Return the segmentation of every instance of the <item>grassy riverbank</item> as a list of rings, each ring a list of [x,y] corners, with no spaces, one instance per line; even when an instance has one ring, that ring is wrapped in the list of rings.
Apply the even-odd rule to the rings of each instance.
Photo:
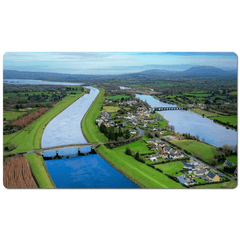
[[[54,107],[45,114],[38,119],[33,123],[24,129],[15,133],[8,135],[3,135],[4,142],[4,146],[8,145],[8,144],[12,143],[16,145],[16,149],[11,152],[12,153],[23,151],[27,151],[39,148],[41,147],[41,138],[44,130],[47,124],[56,116],[66,108],[82,96],[85,94],[81,93],[82,94],[71,95],[65,98],[61,101],[57,103]],[[36,182],[40,188],[55,188],[55,186],[51,179],[51,178],[46,168],[43,158],[35,153],[29,153],[25,155],[30,165],[34,178]]]
[[[83,134],[87,138],[89,142],[106,142],[109,140],[108,139],[104,134],[100,132],[98,127],[96,124],[96,119],[98,116],[100,112],[100,110],[104,100],[104,89],[100,89],[100,91],[98,95],[85,115],[82,121],[81,125]]]
[[[132,157],[125,154],[125,147],[121,147],[113,149],[109,149],[104,146],[100,146],[96,150],[101,157],[112,166],[124,175],[141,187],[146,188],[184,188],[181,184],[176,182],[165,175],[163,173],[159,172],[143,163],[139,162]],[[105,90],[101,89],[99,94],[85,115],[82,121],[82,130],[85,137],[89,142],[102,142],[107,141],[107,138],[100,132],[98,127],[95,122],[95,121],[99,114],[102,104],[104,100],[104,91]]]

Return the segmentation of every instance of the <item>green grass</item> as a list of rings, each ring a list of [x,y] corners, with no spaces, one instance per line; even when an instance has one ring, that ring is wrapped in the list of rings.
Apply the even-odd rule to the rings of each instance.
[[[23,92],[25,93],[4,93],[3,96],[5,98],[13,97],[14,98],[28,99],[28,96],[38,95],[42,93],[46,94],[45,95],[51,96],[53,95],[45,92],[31,92],[27,93]],[[27,96],[24,95],[27,94],[29,95]],[[20,94],[19,95],[19,96],[16,95]]]
[[[234,92],[230,92],[229,95],[233,95],[231,96],[237,95],[237,91],[232,91]]]
[[[228,181],[228,182],[221,183],[209,184],[197,186],[196,186],[192,188],[201,189],[214,189],[229,188],[235,188],[237,185],[238,184],[232,181]]]
[[[107,111],[108,112],[116,112],[121,109],[120,108],[119,106],[103,106],[103,110],[101,112]]]
[[[203,113],[205,117],[210,117],[219,116],[219,114],[215,113],[214,113],[207,111],[197,108],[193,108],[189,109],[193,112],[194,112],[198,114],[203,115]]]
[[[148,147],[146,145],[143,140],[139,140],[137,141],[127,145],[122,146],[117,149],[119,149],[123,150],[125,153],[126,148],[129,147],[132,151],[137,152],[139,151],[140,155],[143,152],[151,152],[153,151],[149,151]]]
[[[207,144],[193,140],[174,140],[170,142],[179,147],[185,150],[186,150],[191,153],[191,155],[195,156],[207,162],[208,163],[210,163],[211,159],[214,159],[214,155],[216,152],[216,148],[213,147]]]
[[[95,122],[96,122],[96,118],[98,117],[102,104],[104,100],[104,89],[100,89],[100,91],[98,95],[85,115],[82,121],[82,130],[84,134],[90,142],[108,142],[108,139],[104,134],[100,132],[98,127]]]
[[[4,111],[3,114],[3,118],[7,118],[6,119],[4,122],[4,123],[8,121],[18,119],[16,118],[22,115],[27,113],[25,112],[11,111]]]
[[[226,123],[228,122],[232,125],[237,126],[237,116],[221,116],[217,117],[213,117],[209,119],[216,119],[220,121]]]
[[[83,95],[83,93],[79,95],[69,95],[71,96],[65,98],[61,101],[54,105],[54,107],[43,115],[30,125],[22,130],[19,131],[15,133],[8,135],[4,135],[3,138],[4,147],[9,144],[12,143],[17,144],[17,148],[12,151],[12,153],[16,152],[27,151],[35,149],[40,148],[41,144],[41,138],[43,131],[45,127],[48,123],[52,119],[63,110]]]
[[[112,165],[130,179],[136,183],[141,187],[150,188],[184,188],[182,185],[169,178],[165,175],[149,167],[143,163],[137,161],[131,156],[126,155],[123,150],[118,148],[112,149],[108,149],[104,146],[101,146],[96,150],[109,161],[111,165]]]
[[[27,159],[29,163],[34,177],[37,183],[40,188],[55,188],[45,168],[45,166],[43,158],[35,153],[28,153],[24,155]]]
[[[181,161],[177,161],[175,162],[171,162],[163,164],[155,165],[155,168],[159,168],[160,169],[165,173],[173,176],[178,176],[183,174],[179,171],[183,170],[184,165],[185,166]]]
[[[115,96],[108,96],[107,99],[114,99],[118,100],[119,99],[120,101],[121,98],[128,99],[131,97],[127,95],[117,95]]]
[[[227,160],[232,162],[237,165],[237,156],[229,156],[231,157],[227,157]]]
[[[203,179],[199,178],[194,178],[194,182],[195,181],[201,184],[205,183],[207,182]]]

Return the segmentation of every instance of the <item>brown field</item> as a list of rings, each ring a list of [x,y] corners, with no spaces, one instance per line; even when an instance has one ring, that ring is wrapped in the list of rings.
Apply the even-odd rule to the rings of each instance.
[[[29,114],[22,117],[12,122],[11,125],[25,127],[29,125],[49,110],[48,108],[41,108],[37,110],[29,113]]]
[[[26,158],[22,156],[18,156],[20,157],[11,157],[8,161],[3,163],[3,183],[6,188],[38,188],[37,184],[36,184],[31,172],[31,170],[28,162]]]

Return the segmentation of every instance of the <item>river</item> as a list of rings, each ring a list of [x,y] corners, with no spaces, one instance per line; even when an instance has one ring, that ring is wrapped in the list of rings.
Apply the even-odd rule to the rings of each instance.
[[[162,115],[165,119],[169,121],[169,124],[174,126],[176,132],[183,133],[189,133],[194,136],[198,135],[201,141],[204,137],[206,143],[208,143],[217,147],[221,147],[225,144],[232,145],[237,145],[237,131],[231,129],[227,129],[223,126],[216,123],[212,120],[207,118],[203,118],[203,117],[197,114],[190,111],[178,110],[169,110],[167,111],[159,111],[158,113]],[[146,100],[148,104],[152,107],[172,107],[177,105],[174,105],[162,102],[149,95],[144,95],[136,94],[136,97],[144,101]]]
[[[46,160],[45,163],[50,174],[57,188],[139,188],[139,187],[108,164],[97,154],[90,154],[85,156],[79,156],[54,160]],[[92,87],[87,87],[91,90],[90,94],[86,94],[67,108],[52,120],[46,127],[43,133],[42,140],[42,147],[48,147],[67,144],[81,143],[85,143],[87,142],[82,133],[81,128],[81,121],[84,115],[95,99],[99,92],[99,90]],[[60,155],[65,155],[70,152],[76,153],[76,149],[72,148],[62,150]]]

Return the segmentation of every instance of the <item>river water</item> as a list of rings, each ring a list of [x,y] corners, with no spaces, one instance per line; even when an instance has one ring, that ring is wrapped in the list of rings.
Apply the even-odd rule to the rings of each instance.
[[[169,124],[174,126],[176,132],[183,133],[189,133],[194,136],[198,135],[201,141],[204,138],[206,142],[217,147],[221,147],[225,144],[232,145],[237,145],[237,131],[230,129],[226,129],[226,127],[220,125],[215,123],[211,119],[205,118],[197,114],[190,111],[178,110],[169,110],[167,111],[159,111],[158,113],[162,115],[165,119],[169,121]],[[151,107],[166,107],[177,106],[162,102],[149,95],[144,95],[136,94],[136,97],[144,101],[146,100]]]
[[[90,154],[85,156],[79,156],[54,160],[46,160],[45,163],[50,174],[57,188],[139,188],[139,187],[108,164],[97,154]],[[42,147],[48,147],[67,144],[81,143],[85,143],[87,142],[84,137],[81,130],[81,121],[84,115],[100,91],[92,87],[87,87],[91,90],[90,94],[86,94],[67,108],[50,122],[46,127],[43,133],[42,140]],[[73,155],[77,153],[77,149],[71,148],[67,149],[62,149],[58,154],[63,156],[72,153]],[[55,153],[52,151],[49,156]]]

